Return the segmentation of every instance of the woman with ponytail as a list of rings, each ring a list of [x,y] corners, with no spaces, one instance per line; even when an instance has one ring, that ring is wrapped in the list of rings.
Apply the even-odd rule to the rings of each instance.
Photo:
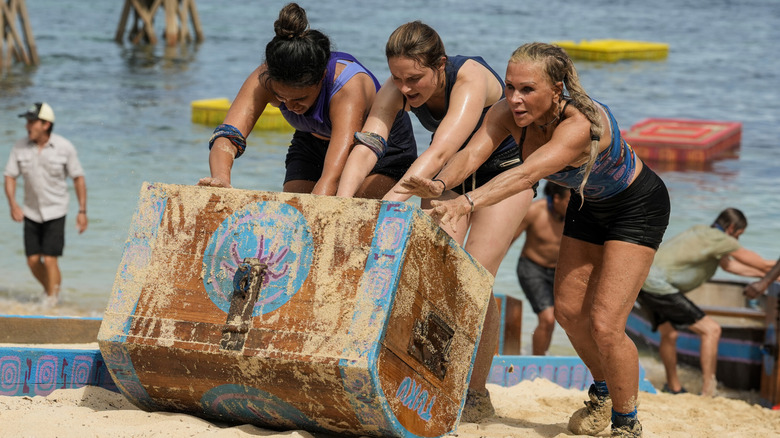
[[[530,188],[543,178],[568,187],[573,191],[566,214],[554,286],[555,316],[594,378],[585,407],[573,413],[568,428],[576,434],[596,435],[612,423],[612,436],[641,436],[642,429],[636,415],[639,373],[637,349],[625,332],[626,321],[649,270],[668,223],[670,210],[668,191],[660,178],[642,162],[621,136],[620,130],[608,107],[590,98],[584,90],[569,56],[558,46],[541,43],[528,43],[515,50],[507,65],[505,99],[493,105],[480,129],[465,148],[453,157],[437,177],[446,185],[463,179],[482,163],[508,134],[514,136],[524,163],[498,175],[485,185],[451,200],[432,201],[432,215],[454,225],[463,216],[482,209]],[[415,176],[401,180],[402,192],[435,199],[441,194],[442,182]]]
[[[282,190],[289,192],[335,195],[353,140],[354,133],[362,128],[380,85],[374,75],[352,56],[346,53],[331,51],[330,39],[318,30],[310,29],[305,10],[294,2],[283,7],[274,25],[275,37],[266,45],[264,62],[247,78],[233,102],[222,124],[216,128],[209,142],[209,161],[211,176],[200,180],[198,184],[206,186],[231,187],[231,172],[234,160],[244,153],[247,137],[268,104],[279,107],[284,117],[295,129],[285,162],[287,168]],[[392,127],[386,142],[386,150],[358,189],[355,196],[380,198],[399,180],[417,156],[411,121],[406,112],[399,112],[392,122]]]

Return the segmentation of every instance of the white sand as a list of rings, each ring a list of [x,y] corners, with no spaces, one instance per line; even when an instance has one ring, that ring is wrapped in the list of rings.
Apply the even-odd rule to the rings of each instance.
[[[142,411],[131,404],[121,395],[98,387],[87,387],[79,389],[58,390],[45,397],[0,397],[0,432],[1,436],[77,438],[98,437],[254,437],[301,437],[318,438],[324,435],[300,431],[271,431],[248,425],[240,426],[217,424],[187,414]],[[742,401],[718,397],[710,399],[691,394],[677,395],[641,393],[639,415],[646,437],[772,437],[780,435],[780,411],[775,411]],[[524,381],[511,388],[489,385],[498,416],[476,423],[462,423],[452,437],[465,438],[496,437],[572,437],[565,427],[570,413],[582,406],[586,393],[582,391],[562,388],[546,380]],[[609,429],[600,436],[609,436]]]

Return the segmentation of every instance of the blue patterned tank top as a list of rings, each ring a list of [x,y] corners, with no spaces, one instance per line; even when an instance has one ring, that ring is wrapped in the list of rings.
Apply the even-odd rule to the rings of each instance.
[[[622,138],[617,122],[608,107],[600,102],[594,101],[604,108],[609,117],[612,139],[611,145],[599,154],[594,164],[584,189],[584,195],[585,199],[600,200],[609,198],[621,192],[629,186],[636,167],[637,158],[636,154],[629,144]],[[582,182],[585,165],[578,168],[567,168],[546,177],[546,179],[567,187],[577,190]]]

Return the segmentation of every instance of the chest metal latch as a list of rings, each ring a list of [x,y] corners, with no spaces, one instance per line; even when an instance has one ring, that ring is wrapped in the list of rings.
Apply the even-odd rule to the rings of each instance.
[[[242,350],[248,333],[252,325],[252,315],[255,303],[257,302],[267,267],[256,258],[245,258],[236,271],[233,280],[233,293],[226,323],[222,331],[222,337],[220,345],[223,350]]]

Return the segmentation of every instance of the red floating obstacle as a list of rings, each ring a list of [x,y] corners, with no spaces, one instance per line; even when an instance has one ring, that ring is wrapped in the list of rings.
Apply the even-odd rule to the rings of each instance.
[[[649,161],[701,163],[709,161],[729,150],[738,148],[741,138],[742,123],[737,122],[652,118],[648,118],[632,126],[630,130],[623,133],[623,137],[634,149],[641,158]]]

